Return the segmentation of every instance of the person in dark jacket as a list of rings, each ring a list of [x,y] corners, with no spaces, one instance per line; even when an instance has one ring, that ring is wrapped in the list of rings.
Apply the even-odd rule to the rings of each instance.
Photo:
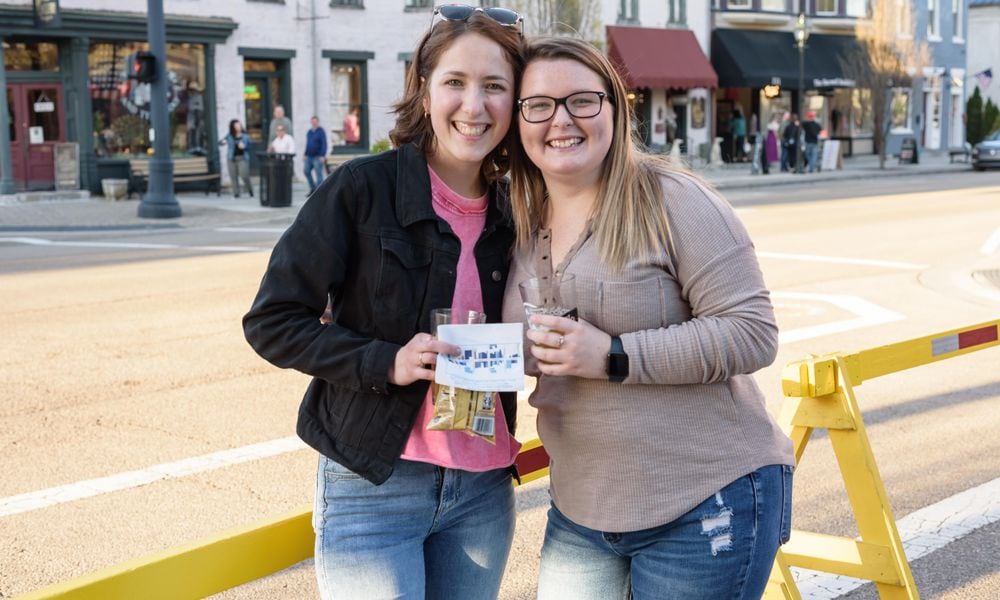
[[[249,155],[251,144],[249,136],[243,129],[241,122],[237,119],[232,119],[229,124],[229,129],[227,134],[218,144],[227,144],[227,161],[228,171],[233,191],[235,197],[240,197],[240,185],[241,181],[251,197],[253,196],[249,167]]]
[[[323,128],[319,126],[319,119],[316,115],[310,118],[311,127],[307,133],[306,146],[304,153],[304,171],[311,193],[317,188],[324,178],[325,170],[324,159],[327,152],[327,139]]]
[[[516,395],[502,393],[495,420],[495,444],[462,431],[428,430],[432,410],[430,390],[437,354],[459,351],[429,334],[432,308],[480,311],[499,323],[513,240],[505,182],[501,178],[508,169],[514,99],[521,70],[519,13],[505,9],[444,5],[435,10],[432,25],[416,48],[390,136],[395,149],[344,163],[316,189],[274,249],[253,305],[242,321],[247,340],[262,357],[279,367],[297,369],[313,377],[300,407],[297,434],[320,453],[313,523],[316,534],[315,565],[322,598],[496,598],[512,541],[515,517],[512,472],[519,445],[514,438]],[[320,321],[329,301],[329,317]]]
[[[787,150],[786,157],[786,163],[783,170],[794,170],[801,173],[801,165],[799,164],[798,149],[799,140],[801,132],[801,126],[797,113],[792,113],[788,124],[785,128],[782,134],[782,141],[783,147]]]
[[[816,114],[812,111],[806,112],[806,120],[802,123],[802,127],[805,159],[808,165],[808,172],[812,173],[819,170],[818,158],[819,138],[821,127],[815,120]]]

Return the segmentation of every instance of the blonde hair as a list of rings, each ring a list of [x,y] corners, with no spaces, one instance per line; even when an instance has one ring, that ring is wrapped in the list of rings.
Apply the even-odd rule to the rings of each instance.
[[[660,176],[686,171],[671,163],[667,158],[650,154],[643,149],[633,130],[633,110],[628,103],[625,84],[608,59],[589,43],[575,39],[560,37],[542,37],[526,42],[523,49],[525,68],[533,62],[543,60],[573,60],[587,67],[601,78],[606,88],[608,108],[614,111],[612,143],[602,166],[601,185],[594,207],[593,228],[602,261],[619,270],[629,260],[663,252],[670,246],[670,233]],[[521,146],[516,145],[511,157],[511,200],[518,247],[524,249],[545,219],[547,192],[541,172],[529,159]]]

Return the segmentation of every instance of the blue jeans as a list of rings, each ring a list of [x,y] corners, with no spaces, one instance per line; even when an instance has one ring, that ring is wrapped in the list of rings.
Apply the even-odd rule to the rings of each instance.
[[[804,148],[805,152],[805,157],[808,163],[808,171],[811,173],[819,170],[818,157],[818,143],[806,143]]]
[[[620,533],[595,531],[573,523],[552,504],[541,554],[538,600],[610,600],[627,598],[630,590],[634,600],[674,599],[694,600],[759,599],[764,592],[778,547],[788,539],[790,531],[792,466],[769,465],[738,479],[671,523],[640,531]]]
[[[325,168],[324,157],[319,156],[311,157],[306,156],[304,160],[304,172],[311,193],[325,178]],[[315,172],[315,180],[312,173]]]
[[[313,523],[316,534],[315,567],[322,599],[443,599],[496,600],[513,537],[516,514],[511,474],[503,469],[479,473],[448,469],[425,463],[399,460],[390,478],[378,487],[322,455],[319,462]]]

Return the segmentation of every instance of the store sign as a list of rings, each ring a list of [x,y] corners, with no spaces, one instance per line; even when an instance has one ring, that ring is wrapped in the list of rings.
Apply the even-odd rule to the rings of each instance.
[[[853,79],[839,78],[813,78],[813,88],[835,87],[840,88],[852,88],[856,87],[856,83]]]
[[[29,128],[29,144],[39,144],[44,142],[44,131],[42,126],[33,126]]]
[[[260,100],[261,96],[260,89],[255,85],[246,85],[244,88],[244,100]]]
[[[58,0],[33,0],[34,24],[36,28],[52,28],[59,27],[61,23],[61,17],[59,4]]]
[[[50,101],[38,101],[33,104],[33,109],[35,113],[49,113],[55,111],[55,106],[54,102]]]

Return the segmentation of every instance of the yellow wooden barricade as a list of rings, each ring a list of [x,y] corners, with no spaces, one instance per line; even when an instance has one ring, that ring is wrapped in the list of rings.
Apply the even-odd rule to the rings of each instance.
[[[790,363],[783,370],[782,383],[784,395],[795,399],[786,401],[779,419],[785,431],[792,438],[797,463],[801,460],[813,430],[819,428],[827,429],[858,527],[859,538],[853,539],[793,530],[790,541],[779,551],[766,594],[767,599],[800,600],[800,595],[788,568],[793,566],[873,581],[881,598],[915,600],[919,597],[890,505],[868,438],[854,389],[866,380],[998,345],[999,320],[848,354],[836,353]]]
[[[794,530],[790,541],[778,554],[764,598],[802,600],[788,567],[795,566],[874,581],[882,599],[915,599],[919,598],[853,390],[865,380],[998,345],[999,320],[850,354],[837,353],[790,363],[783,372],[783,392],[790,397],[778,419],[794,443],[796,461],[800,460],[814,428],[827,428],[859,530],[859,540]],[[306,508],[89,574],[30,593],[18,600],[106,600],[140,598],[148,600],[202,598],[283,570],[312,556],[314,539],[311,523],[311,506]],[[524,443],[517,461],[523,484],[548,475],[548,457],[538,439]]]
[[[127,599],[160,600],[178,600],[202,598],[281,571],[313,556],[314,550],[314,535],[311,522],[312,506],[307,506],[284,515],[226,531],[203,540],[183,545],[50,586],[22,596],[17,600],[123,600]],[[516,462],[523,484],[549,475],[549,459],[539,439],[533,439],[523,444]]]

